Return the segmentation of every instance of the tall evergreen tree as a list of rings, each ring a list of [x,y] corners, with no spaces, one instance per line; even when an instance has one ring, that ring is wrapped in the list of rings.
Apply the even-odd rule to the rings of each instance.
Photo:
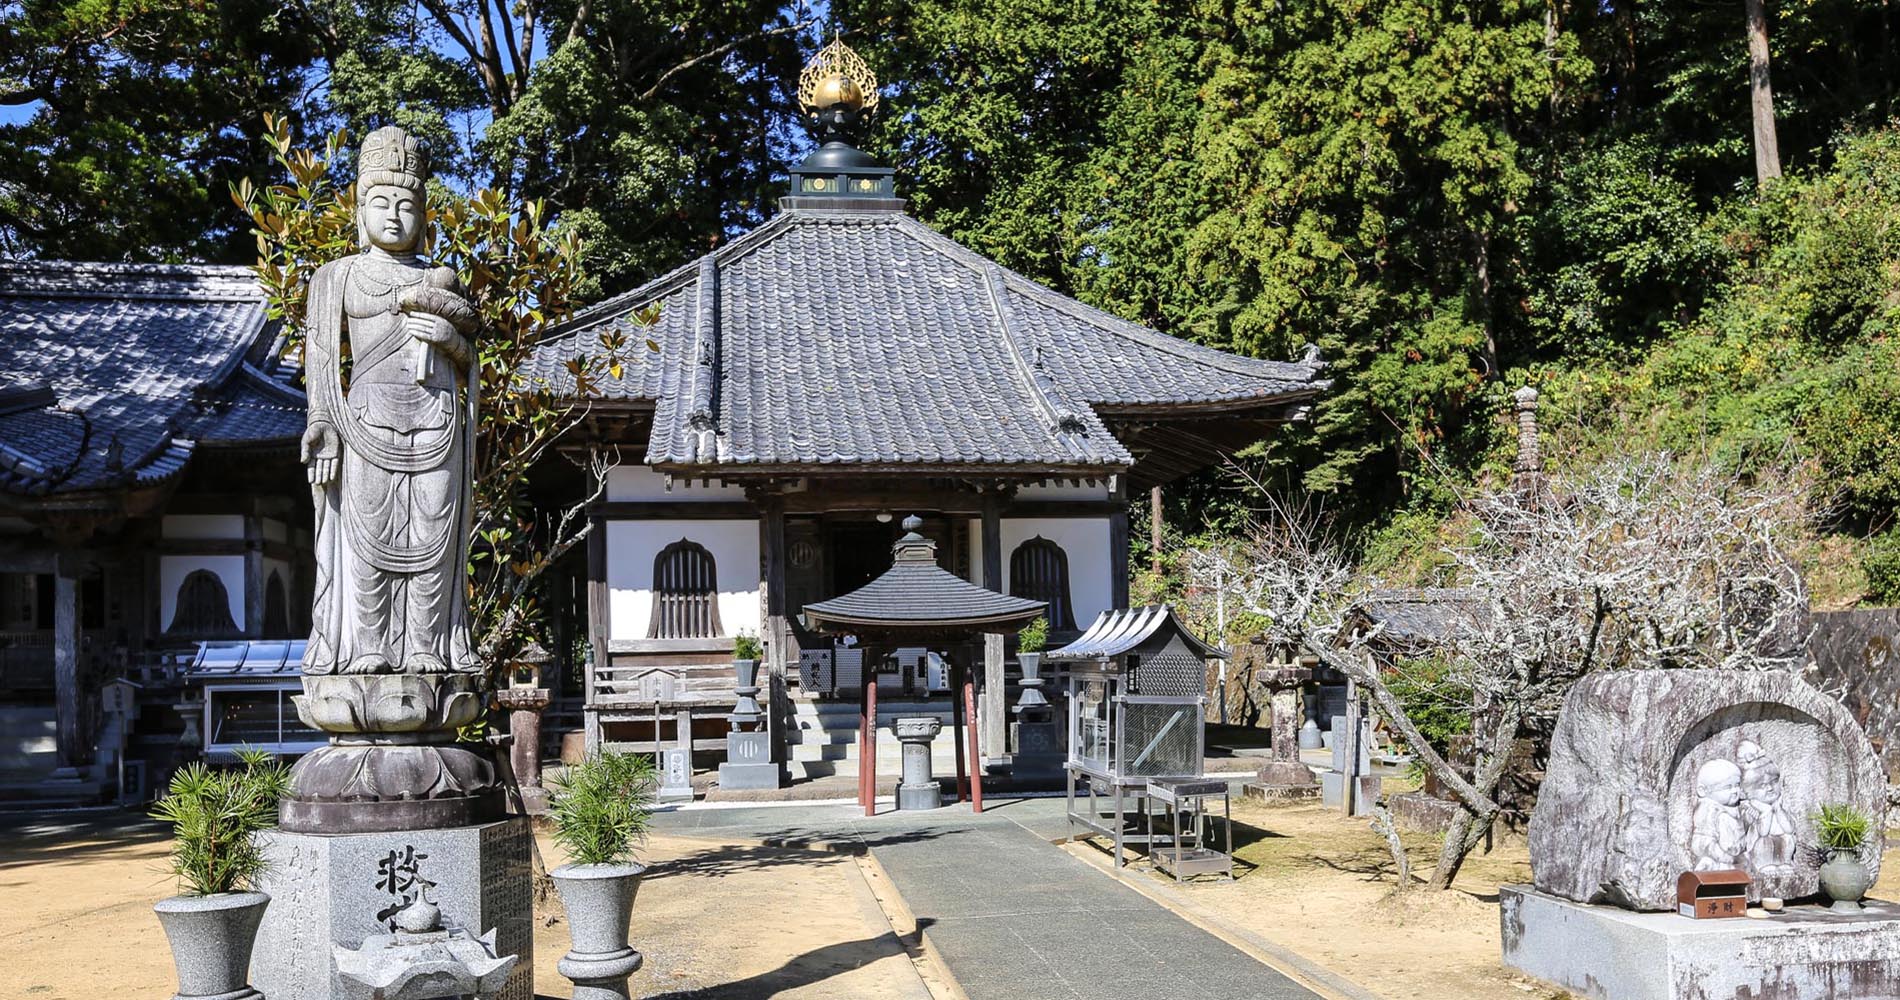
[[[24,0],[0,7],[0,105],[11,110],[12,123],[0,126],[0,254],[111,260],[247,260],[252,246],[244,219],[232,210],[228,186],[268,165],[269,150],[255,138],[265,112],[305,109],[306,72],[318,55],[305,24],[295,11],[261,0],[230,0],[215,5],[178,0]]]

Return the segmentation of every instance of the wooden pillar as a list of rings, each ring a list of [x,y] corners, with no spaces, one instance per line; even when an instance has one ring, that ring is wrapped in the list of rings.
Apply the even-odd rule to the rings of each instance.
[[[1162,489],[1160,485],[1154,485],[1150,491],[1150,526],[1151,571],[1158,574],[1162,571],[1163,532]]]
[[[877,723],[877,689],[875,672],[869,672],[863,687],[865,703],[864,716],[865,738],[860,744],[860,777],[864,787],[863,794],[865,816],[874,816],[877,790],[877,777],[876,773],[878,730]]]
[[[1002,498],[998,492],[985,493],[983,502],[981,535],[982,583],[985,588],[1001,593],[1005,590],[1002,575],[1002,564],[1000,522]]]
[[[766,719],[771,760],[784,762],[788,757],[785,741],[790,705],[784,694],[787,689],[785,673],[789,655],[790,636],[787,618],[789,612],[786,602],[786,541],[784,503],[782,497],[768,496],[760,500],[761,583],[764,593],[763,608],[767,663],[766,690]]]
[[[78,581],[66,566],[56,566],[54,577],[54,671],[56,706],[56,744],[58,767],[64,771],[89,763],[89,747],[85,746],[79,674],[80,616],[78,605]]]
[[[978,753],[979,728],[976,721],[974,681],[966,670],[962,692],[962,699],[965,709],[966,720],[971,728],[966,735],[971,759],[970,789],[973,811],[980,814],[983,810],[982,797],[982,779],[983,769]]]
[[[980,706],[981,730],[984,736],[980,751],[984,757],[999,759],[1007,754],[1007,728],[1003,723],[1006,716],[1005,635],[985,633],[983,641],[983,660],[984,682]],[[999,593],[1004,591],[1000,529],[1002,494],[992,491],[984,495],[982,515],[982,586]],[[981,768],[981,759],[975,757],[973,749],[972,768]],[[960,692],[953,691],[953,698],[961,698]]]
[[[1109,518],[1109,546],[1111,585],[1111,602],[1114,609],[1126,609],[1129,605],[1129,584],[1128,563],[1130,539],[1129,514],[1125,492],[1118,487],[1115,498],[1119,502]]]
[[[958,802],[964,801],[968,795],[968,779],[966,771],[964,728],[967,721],[967,712],[962,694],[970,671],[960,658],[951,660],[952,682],[952,732]]]
[[[245,636],[255,639],[263,637],[265,594],[265,573],[263,561],[264,542],[261,517],[254,511],[242,517],[244,537],[244,607],[243,628]],[[290,595],[286,593],[287,602]]]
[[[607,583],[607,523],[603,517],[593,514],[587,546],[588,571],[587,582],[588,633],[591,651],[590,662],[578,665],[583,672],[585,750],[589,753],[599,752],[602,735],[597,713],[593,711],[597,668],[609,662],[610,604]],[[656,756],[659,751],[656,734]]]

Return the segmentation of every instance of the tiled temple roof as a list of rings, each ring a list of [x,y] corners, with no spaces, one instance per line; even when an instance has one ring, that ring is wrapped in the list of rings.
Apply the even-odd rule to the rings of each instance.
[[[941,467],[1086,475],[1126,470],[1134,459],[1103,423],[1103,416],[1149,412],[1253,412],[1305,403],[1325,387],[1319,361],[1261,362],[1194,345],[1098,311],[991,263],[901,212],[790,208],[766,224],[684,268],[585,311],[539,349],[530,372],[560,391],[573,391],[565,363],[572,356],[599,353],[602,332],[623,329],[635,357],[618,379],[601,379],[604,399],[653,406],[647,462],[664,468],[813,469]],[[630,317],[655,301],[661,305],[656,325],[643,329]]]
[[[1014,632],[1045,612],[1046,602],[1004,595],[965,580],[938,566],[934,544],[918,533],[922,521],[913,516],[904,521],[906,532],[893,547],[893,567],[859,589],[828,600],[804,605],[802,614],[807,628],[830,632],[894,632],[967,629],[973,631]]]
[[[0,264],[0,492],[35,497],[155,485],[180,473],[193,452],[206,447],[292,444],[303,430],[305,402],[293,369],[277,361],[282,345],[272,342],[277,327],[267,319],[265,297],[247,268],[83,263],[42,261]]]
[[[1454,638],[1456,630],[1473,622],[1482,609],[1482,602],[1477,591],[1469,588],[1389,588],[1374,590],[1360,608],[1368,627],[1381,627],[1377,642],[1386,646],[1423,649],[1443,644]]]

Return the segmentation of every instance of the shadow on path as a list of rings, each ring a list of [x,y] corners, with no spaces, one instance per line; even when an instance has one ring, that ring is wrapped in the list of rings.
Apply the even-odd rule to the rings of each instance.
[[[811,986],[893,956],[909,961],[912,953],[894,932],[888,931],[881,935],[828,945],[791,958],[779,967],[741,980],[707,987],[648,994],[649,1000],[756,1000]],[[561,998],[537,994],[535,1000],[557,1000]],[[929,926],[930,920],[919,920],[919,929]],[[637,990],[640,974],[636,972],[633,984]]]
[[[88,853],[128,847],[162,843],[170,839],[170,831],[165,825],[138,812],[104,810],[82,811],[0,813],[0,870],[52,860],[71,859],[76,844],[84,844]]]

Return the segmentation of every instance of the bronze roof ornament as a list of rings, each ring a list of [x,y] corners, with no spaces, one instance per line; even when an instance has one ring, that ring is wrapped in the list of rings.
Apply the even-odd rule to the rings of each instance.
[[[879,102],[878,81],[862,58],[837,36],[818,51],[800,72],[797,94],[798,103],[823,143],[847,138],[875,112]]]

